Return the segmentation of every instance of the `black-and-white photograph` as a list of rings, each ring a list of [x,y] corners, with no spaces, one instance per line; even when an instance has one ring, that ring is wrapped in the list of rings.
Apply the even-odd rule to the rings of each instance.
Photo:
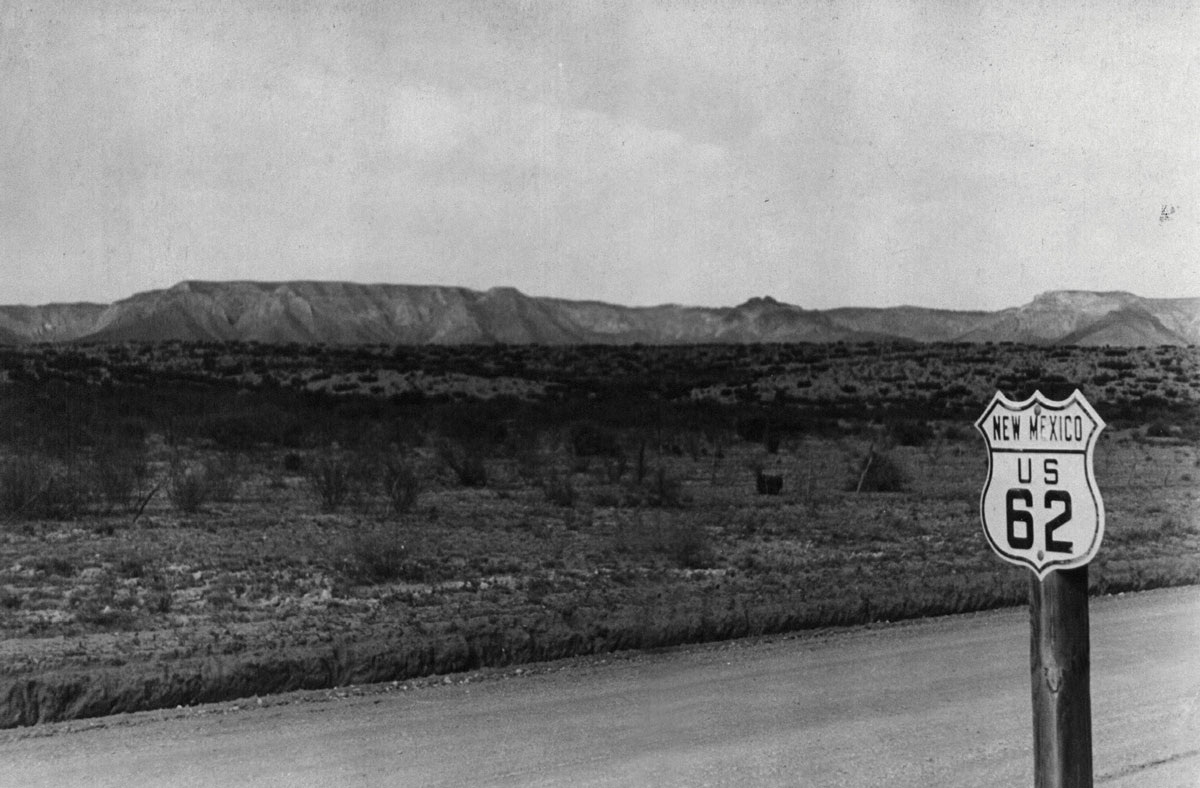
[[[0,0],[0,786],[742,787],[1200,788],[1200,6],[1188,0],[1089,2],[678,0]]]

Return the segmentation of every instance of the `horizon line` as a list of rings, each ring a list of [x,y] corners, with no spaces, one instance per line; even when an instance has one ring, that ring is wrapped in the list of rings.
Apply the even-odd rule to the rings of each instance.
[[[527,298],[575,303],[599,304],[630,309],[656,309],[672,307],[691,309],[733,309],[758,301],[763,301],[815,312],[826,312],[847,309],[878,310],[907,309],[963,313],[992,313],[1018,308],[1022,303],[996,309],[976,308],[956,308],[905,303],[882,306],[868,306],[851,304],[822,308],[809,307],[777,299],[769,294],[751,297],[739,303],[719,305],[692,304],[670,301],[644,305],[633,305],[591,298],[575,298],[551,295],[533,295],[511,285],[495,285],[485,288],[445,284],[419,284],[400,282],[365,282],[341,279],[216,279],[186,278],[167,286],[137,290],[130,294],[110,301],[66,300],[34,304],[24,303],[0,304],[0,309],[9,308],[37,309],[58,306],[95,306],[106,307],[144,295],[167,292],[189,284],[212,285],[234,285],[281,286],[300,284],[331,285],[349,285],[359,287],[392,287],[455,290],[484,294],[494,291],[509,290]],[[1167,301],[1194,300],[1200,296],[1147,297],[1125,290],[1091,290],[1079,288],[1064,288],[1042,291],[1024,303],[1029,304],[1047,296],[1062,294],[1083,294],[1097,296],[1126,296],[1145,301]]]

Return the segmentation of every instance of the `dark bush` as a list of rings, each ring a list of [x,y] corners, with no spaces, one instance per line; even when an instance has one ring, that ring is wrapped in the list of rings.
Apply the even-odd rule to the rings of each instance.
[[[703,524],[679,520],[664,524],[659,535],[659,549],[681,567],[695,569],[711,567],[715,558],[707,531]]]
[[[782,492],[783,484],[783,477],[779,474],[766,474],[761,469],[756,472],[756,489],[759,494],[774,495],[778,495]]]
[[[169,499],[176,508],[187,513],[197,513],[210,498],[208,471],[202,464],[190,465],[180,462],[175,462],[171,466],[167,489]]]
[[[0,609],[11,610],[19,609],[23,601],[20,595],[11,591],[6,588],[0,587]]]
[[[205,461],[204,468],[209,496],[213,501],[228,502],[234,500],[240,490],[245,472],[241,457],[236,454],[223,454]]]
[[[41,503],[42,515],[51,519],[71,519],[85,513],[93,497],[89,476],[77,468],[68,467],[53,477]]]
[[[888,453],[872,450],[856,473],[852,475],[848,488],[860,492],[899,492],[907,489],[908,483],[907,473],[895,458]]]
[[[928,445],[935,437],[934,430],[927,422],[914,420],[898,421],[890,425],[889,431],[892,438],[897,445],[919,447]]]
[[[147,596],[145,604],[145,609],[151,613],[164,614],[171,612],[173,597],[168,589],[162,589],[154,589]]]
[[[12,519],[68,519],[79,515],[86,509],[91,497],[91,489],[85,474],[79,468],[64,465],[40,455],[28,455],[7,460],[0,467],[0,512]]]
[[[49,485],[52,475],[52,468],[46,460],[35,456],[23,456],[4,461],[0,466],[0,512],[11,518],[23,517],[32,518],[37,516],[35,505]]]
[[[334,511],[358,497],[361,492],[363,476],[362,470],[349,454],[335,450],[317,457],[310,464],[307,478],[324,511]]]
[[[665,468],[659,466],[645,486],[646,502],[649,506],[668,508],[680,508],[685,504],[682,492],[682,481],[667,472]]]
[[[763,442],[765,450],[770,454],[777,454],[781,445],[781,436],[776,430],[768,430],[765,434]]]
[[[766,417],[758,415],[752,415],[736,419],[735,431],[739,438],[748,442],[763,442],[770,431],[770,424]]]
[[[133,611],[113,607],[109,605],[103,605],[98,602],[88,600],[83,603],[75,613],[75,621],[84,624],[103,629],[126,629],[132,627],[136,620],[136,616]]]
[[[487,483],[487,471],[482,452],[472,444],[462,444],[454,445],[444,441],[439,446],[439,455],[444,463],[452,470],[461,485],[468,487],[485,487]]]
[[[415,507],[420,491],[419,477],[410,464],[399,457],[390,454],[384,462],[383,473],[383,482],[384,490],[391,512],[397,514],[409,512]]]
[[[973,429],[968,427],[955,424],[947,424],[942,431],[942,439],[948,442],[962,442],[971,441],[979,439],[978,433]]]
[[[1156,437],[1160,438],[1171,437],[1173,433],[1172,426],[1161,420],[1155,420],[1146,426],[1144,434],[1148,437]],[[1180,432],[1177,428],[1173,432]]]
[[[36,559],[32,564],[32,568],[48,575],[63,577],[70,577],[75,575],[76,571],[75,565],[69,560],[61,556],[44,556]]]
[[[135,447],[98,448],[93,475],[97,492],[104,502],[108,511],[120,510],[125,511],[131,509],[138,492],[148,473],[148,465],[144,446],[139,445]]]

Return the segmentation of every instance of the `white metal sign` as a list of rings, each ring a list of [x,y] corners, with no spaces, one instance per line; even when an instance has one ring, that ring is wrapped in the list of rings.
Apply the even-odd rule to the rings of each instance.
[[[1023,402],[1013,402],[998,392],[975,424],[989,449],[989,470],[980,505],[984,533],[995,552],[1009,562],[1031,568],[1041,580],[1052,570],[1074,568],[1087,564],[1097,552],[1103,537],[1105,513],[1093,472],[1092,453],[1099,433],[1106,425],[1077,389],[1066,401],[1051,401],[1038,392]]]

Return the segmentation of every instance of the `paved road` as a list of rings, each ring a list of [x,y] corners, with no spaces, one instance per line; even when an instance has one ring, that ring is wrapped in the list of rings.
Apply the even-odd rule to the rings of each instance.
[[[105,727],[81,730],[82,722],[0,734],[0,784],[7,786],[491,786],[966,786],[975,787],[1032,785],[1027,616],[1024,609],[756,643],[742,642],[653,654],[574,662],[525,675],[470,681],[312,703],[312,694],[233,712],[231,703],[185,712],[128,715],[103,721]],[[1093,707],[1098,786],[1200,786],[1200,587],[1092,601]]]

